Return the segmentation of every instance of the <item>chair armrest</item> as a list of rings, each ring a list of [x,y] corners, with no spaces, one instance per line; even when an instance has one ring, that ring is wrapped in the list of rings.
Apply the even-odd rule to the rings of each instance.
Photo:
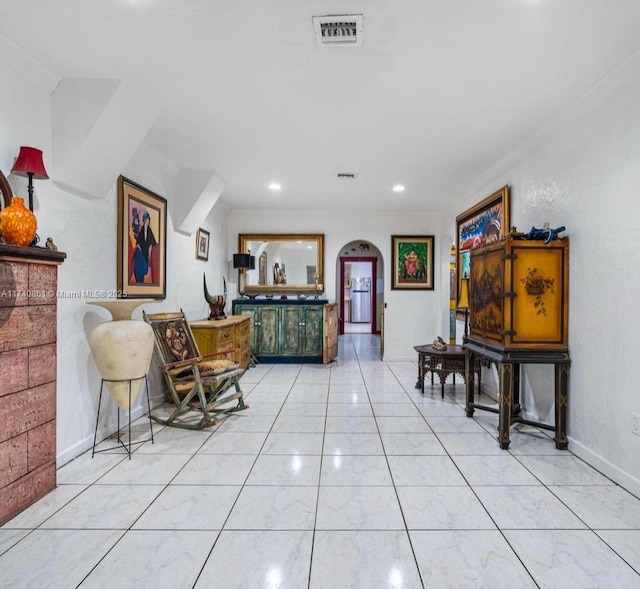
[[[227,350],[213,353],[205,355],[201,357],[201,360],[206,360],[210,358],[227,355],[235,353],[240,351],[240,349],[238,348],[234,348]]]
[[[179,361],[171,363],[163,364],[160,367],[163,369],[167,369],[169,370],[189,365],[196,365],[202,360],[201,356],[196,358],[188,359],[187,360]]]

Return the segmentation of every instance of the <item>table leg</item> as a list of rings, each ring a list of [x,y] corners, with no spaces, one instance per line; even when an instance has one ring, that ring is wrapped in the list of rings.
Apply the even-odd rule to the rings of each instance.
[[[418,378],[415,387],[416,389],[420,389],[422,394],[424,394],[424,377],[425,379],[424,370],[424,355],[419,352],[418,369]]]
[[[466,378],[465,376],[466,394],[466,414],[468,417],[472,417],[474,413],[474,409],[473,405],[474,401],[474,385],[475,371],[473,368],[475,361],[475,356],[469,350],[465,350],[466,359],[465,366],[465,370]]]
[[[561,364],[555,364],[555,438],[556,448],[562,450],[566,450],[568,446],[568,441],[566,433],[567,414],[568,406],[568,391],[569,365]]]
[[[499,418],[498,439],[501,449],[508,449],[510,442],[511,411],[513,398],[513,387],[514,383],[513,374],[514,368],[512,364],[504,363],[498,363],[499,383]]]

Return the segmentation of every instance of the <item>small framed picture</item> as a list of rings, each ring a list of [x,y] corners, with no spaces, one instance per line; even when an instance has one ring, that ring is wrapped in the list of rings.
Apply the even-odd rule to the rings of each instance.
[[[202,228],[199,228],[196,235],[196,258],[207,261],[209,256],[209,249],[210,233]]]

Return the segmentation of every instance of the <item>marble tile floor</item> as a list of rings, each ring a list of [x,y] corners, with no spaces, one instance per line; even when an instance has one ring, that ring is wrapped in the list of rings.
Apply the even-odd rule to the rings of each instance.
[[[250,409],[222,420],[213,430],[196,432],[157,426],[155,444],[141,444],[130,461],[121,453],[84,454],[58,470],[58,488],[0,528],[0,588],[198,588],[289,588],[293,589],[392,588],[640,588],[640,501],[570,453],[558,451],[546,432],[528,426],[514,427],[510,451],[501,451],[495,439],[497,415],[480,411],[470,420],[463,411],[464,384],[446,384],[444,400],[440,398],[440,386],[427,386],[423,397],[415,388],[416,362],[381,362],[378,337],[353,333],[341,337],[339,360],[329,365],[258,365],[243,376],[242,383]],[[148,422],[140,420],[133,429],[141,438],[148,435]]]

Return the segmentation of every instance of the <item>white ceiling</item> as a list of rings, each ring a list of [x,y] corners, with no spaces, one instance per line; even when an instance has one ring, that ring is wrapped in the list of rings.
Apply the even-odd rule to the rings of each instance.
[[[124,78],[147,84],[160,99],[161,113],[144,141],[180,167],[214,170],[228,183],[221,198],[230,208],[281,208],[384,211],[439,211],[453,199],[462,200],[484,171],[571,104],[640,46],[640,1],[629,0],[0,0],[0,32],[60,77]],[[316,44],[312,15],[359,13],[364,15],[362,47],[322,48]],[[336,172],[356,172],[356,181],[336,180]],[[284,188],[276,195],[266,185],[275,180]],[[407,186],[400,196],[390,190],[397,182]]]

